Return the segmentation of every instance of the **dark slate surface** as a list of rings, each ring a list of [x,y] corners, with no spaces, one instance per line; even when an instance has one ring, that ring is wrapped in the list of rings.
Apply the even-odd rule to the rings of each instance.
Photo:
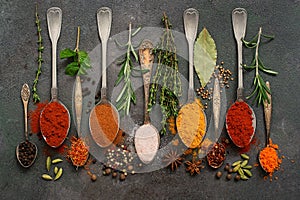
[[[263,171],[259,168],[253,169],[253,178],[246,182],[225,181],[224,177],[220,180],[214,179],[215,171],[207,168],[199,175],[191,178],[184,170],[184,166],[174,173],[166,169],[162,169],[154,172],[129,176],[125,182],[121,182],[102,176],[100,167],[93,165],[94,172],[100,175],[95,183],[91,182],[85,170],[76,171],[69,163],[65,162],[61,165],[64,169],[63,177],[58,182],[51,182],[43,181],[40,177],[45,171],[45,144],[35,136],[30,137],[38,146],[39,152],[36,162],[30,169],[22,169],[16,160],[15,151],[17,144],[23,140],[23,111],[20,96],[21,85],[26,82],[31,85],[35,75],[37,54],[35,18],[35,1],[7,0],[1,0],[0,15],[1,54],[0,79],[0,161],[0,199],[182,199],[299,199],[300,194],[299,167],[299,121],[298,116],[300,111],[298,107],[299,97],[298,75],[300,71],[299,62],[300,0],[276,1],[269,0],[263,1],[230,0],[226,1],[217,0],[199,1],[99,1],[94,0],[86,1],[65,0],[61,1],[39,1],[39,10],[41,17],[45,50],[43,55],[44,59],[43,71],[38,87],[42,101],[50,98],[51,71],[50,66],[51,51],[46,24],[46,11],[49,7],[58,6],[63,10],[63,22],[60,39],[58,45],[58,50],[68,47],[73,48],[76,36],[76,27],[81,26],[82,32],[80,45],[83,50],[92,51],[100,42],[98,36],[95,13],[99,7],[107,6],[113,9],[113,20],[111,35],[115,35],[127,29],[128,22],[132,21],[135,26],[139,25],[153,27],[161,27],[160,22],[162,12],[166,11],[170,18],[176,31],[183,32],[183,25],[182,14],[186,8],[193,7],[200,11],[200,21],[197,33],[205,26],[210,32],[216,42],[218,51],[218,62],[224,61],[226,66],[236,74],[236,51],[231,22],[231,11],[236,7],[244,7],[248,12],[248,22],[246,38],[250,38],[258,31],[258,27],[262,26],[265,33],[276,34],[276,39],[270,43],[261,47],[261,53],[266,65],[280,72],[277,77],[265,77],[270,81],[273,92],[273,106],[272,137],[274,141],[280,145],[281,153],[286,156],[282,165],[282,171],[277,172],[278,180],[271,182],[263,180]],[[58,60],[58,83],[60,98],[70,110],[72,104],[72,91],[74,79],[63,74],[65,62]],[[258,150],[264,145],[264,125],[262,108],[253,106],[258,121],[257,130],[257,139],[260,144],[249,152],[254,164]],[[245,91],[246,95],[250,93],[253,73],[248,73],[244,75]],[[236,82],[226,91],[229,106],[235,99]],[[238,159],[238,150],[229,148],[228,162]],[[245,63],[250,63],[252,56],[252,51],[244,50]],[[186,76],[187,63],[183,61],[180,71]],[[109,74],[110,81],[116,79],[116,74]],[[75,129],[73,124],[69,135],[74,134]],[[33,108],[32,101],[28,107]],[[196,86],[200,85],[195,78]],[[134,119],[138,122],[142,119]],[[51,151],[52,155],[58,155]],[[295,163],[290,162],[295,159]]]

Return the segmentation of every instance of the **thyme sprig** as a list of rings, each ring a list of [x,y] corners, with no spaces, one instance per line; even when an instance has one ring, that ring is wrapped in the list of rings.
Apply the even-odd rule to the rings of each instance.
[[[150,91],[148,108],[149,112],[156,103],[157,98],[159,95],[159,103],[162,111],[163,117],[161,122],[162,126],[161,134],[165,134],[168,121],[168,119],[172,117],[176,118],[178,114],[179,106],[179,102],[178,97],[180,97],[182,92],[181,86],[181,82],[178,71],[178,61],[176,51],[176,47],[173,34],[171,30],[172,26],[166,14],[164,12],[162,19],[165,29],[160,39],[160,42],[156,48],[155,47],[154,53],[157,59],[157,67],[155,73],[153,77],[151,86]]]
[[[121,45],[116,41],[115,41],[118,46],[120,47],[124,47],[127,49],[126,54],[124,59],[120,62],[121,68],[119,72],[118,77],[115,83],[115,86],[117,86],[123,81],[124,84],[122,89],[116,100],[116,107],[118,110],[123,112],[122,114],[128,115],[129,114],[131,102],[136,105],[136,97],[132,84],[131,76],[135,76],[135,72],[141,72],[141,70],[134,67],[134,65],[132,59],[132,55],[136,61],[134,62],[138,62],[138,57],[136,53],[132,44],[132,37],[141,29],[138,29],[133,33],[132,34],[131,23],[129,23],[129,28],[128,41],[125,45]]]
[[[254,87],[255,87],[251,94],[247,97],[248,99],[256,95],[255,99],[253,100],[256,101],[258,105],[259,104],[263,103],[265,101],[269,102],[269,99],[267,94],[271,94],[271,90],[267,87],[265,82],[262,77],[259,73],[259,71],[261,71],[267,74],[272,75],[276,75],[279,73],[265,67],[264,63],[262,61],[259,56],[259,51],[258,53],[260,43],[261,41],[261,36],[262,36],[270,40],[274,39],[274,36],[266,35],[262,34],[262,29],[260,26],[258,34],[254,36],[252,40],[248,42],[246,40],[242,39],[242,40],[244,44],[247,48],[255,48],[255,55],[250,65],[249,66],[245,65],[243,65],[244,69],[251,71],[251,70],[255,69],[255,76],[253,82]]]
[[[79,75],[85,75],[87,69],[91,68],[90,59],[88,53],[85,51],[79,50],[80,31],[80,27],[78,27],[77,31],[77,35],[76,46],[74,50],[72,50],[68,48],[65,49],[60,52],[60,58],[62,59],[67,58],[71,58],[73,61],[66,66],[65,70],[65,74],[72,76]]]
[[[38,81],[42,71],[41,70],[43,61],[42,56],[43,51],[44,49],[42,37],[41,33],[42,29],[41,28],[39,16],[38,11],[38,6],[36,3],[36,9],[35,16],[36,18],[35,23],[37,27],[37,31],[38,41],[37,40],[38,48],[38,56],[37,61],[38,65],[38,69],[37,69],[35,78],[33,82],[32,92],[33,94],[33,99],[34,103],[36,103],[40,101],[40,98],[37,91],[37,87]]]

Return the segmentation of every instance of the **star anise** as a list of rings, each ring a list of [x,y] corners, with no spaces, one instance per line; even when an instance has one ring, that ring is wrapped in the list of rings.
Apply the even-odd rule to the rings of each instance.
[[[195,173],[200,174],[200,170],[204,167],[202,165],[201,167],[202,161],[201,159],[200,159],[196,161],[194,159],[191,161],[187,161],[184,163],[188,166],[186,166],[186,171],[187,171],[191,174],[189,175],[194,175]]]
[[[167,166],[170,166],[171,170],[174,171],[182,164],[183,159],[179,153],[178,154],[176,150],[171,150],[171,151],[167,153],[164,157],[163,162],[168,163],[166,164],[170,164]]]

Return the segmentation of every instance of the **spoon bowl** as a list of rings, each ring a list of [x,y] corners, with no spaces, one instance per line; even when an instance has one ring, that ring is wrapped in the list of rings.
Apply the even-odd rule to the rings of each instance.
[[[98,31],[102,44],[102,79],[101,98],[100,102],[93,108],[90,114],[89,119],[89,125],[91,134],[93,138],[97,145],[103,148],[108,146],[112,144],[118,133],[119,129],[119,125],[120,119],[119,114],[117,110],[113,104],[108,100],[106,94],[107,90],[106,69],[107,44],[110,32],[112,20],[112,12],[110,8],[106,7],[101,7],[103,8],[98,9],[97,14]],[[108,126],[112,130],[109,137],[105,132],[104,129],[107,129]],[[98,113],[105,108],[109,111],[109,115],[105,115],[105,113]],[[116,123],[108,123],[108,116],[110,120]],[[105,122],[105,125],[99,124],[99,121]],[[101,116],[97,116],[97,114],[101,114]]]
[[[22,167],[27,168],[31,166],[34,162],[36,158],[37,154],[37,146],[33,143],[29,141],[28,136],[28,117],[27,115],[28,103],[30,95],[30,90],[28,85],[26,84],[24,84],[21,91],[21,96],[24,108],[24,113],[25,131],[25,135],[26,141],[23,142],[18,145],[16,149],[16,153],[17,159]]]
[[[226,128],[229,136],[235,145],[241,148],[242,148],[249,145],[252,140],[255,133],[256,123],[256,119],[255,114],[253,110],[243,99],[243,70],[242,63],[243,65],[242,56],[242,39],[244,38],[246,30],[247,20],[247,13],[245,9],[241,8],[235,8],[232,12],[232,19],[235,38],[237,43],[238,57],[238,79],[237,98],[236,102],[232,105],[231,106],[228,111],[226,117]],[[251,133],[250,136],[247,141],[242,144],[241,144],[237,141],[234,140],[233,136],[234,132],[231,132],[229,128],[229,123],[232,122],[232,118],[230,118],[228,114],[230,110],[235,109],[241,104],[239,103],[244,103],[248,106],[244,108],[248,109],[247,110],[252,112],[251,116],[252,120],[252,126],[253,128]],[[245,125],[245,123],[240,121],[236,122],[237,121],[234,122],[241,126]]]
[[[57,44],[60,34],[61,27],[62,21],[62,12],[60,8],[56,7],[52,7],[47,10],[47,20],[48,28],[50,39],[52,43],[52,81],[51,96],[51,100],[45,107],[41,113],[40,118],[40,122],[41,132],[44,139],[49,146],[56,148],[60,146],[64,141],[68,134],[70,126],[70,114],[68,110],[64,104],[58,100],[57,77],[57,71],[56,67],[57,63]],[[54,133],[46,134],[48,128],[43,126],[45,124],[52,126],[54,122],[56,124],[60,127],[60,123],[64,123],[65,129],[60,136]],[[57,110],[53,110],[53,105],[57,109],[59,106],[60,110],[60,115],[57,115],[54,120],[48,118],[47,115],[51,113],[57,113]],[[53,137],[56,142],[50,142],[51,138],[53,141]],[[66,121],[65,119],[69,119]]]

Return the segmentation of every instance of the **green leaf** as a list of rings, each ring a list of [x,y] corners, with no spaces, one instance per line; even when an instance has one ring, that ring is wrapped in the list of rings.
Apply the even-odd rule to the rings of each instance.
[[[87,52],[83,51],[79,51],[78,54],[79,58],[79,62],[81,63],[86,62],[87,59],[89,59]]]
[[[194,66],[202,87],[205,87],[215,69],[217,57],[217,52],[215,43],[213,39],[205,27],[200,33],[195,43],[194,48]]]
[[[60,57],[61,59],[68,58],[76,56],[76,52],[68,48],[65,49],[61,51],[60,52]]]
[[[65,69],[65,74],[72,76],[76,75],[79,69],[78,63],[76,62],[71,62],[73,63],[68,64],[66,68]]]

